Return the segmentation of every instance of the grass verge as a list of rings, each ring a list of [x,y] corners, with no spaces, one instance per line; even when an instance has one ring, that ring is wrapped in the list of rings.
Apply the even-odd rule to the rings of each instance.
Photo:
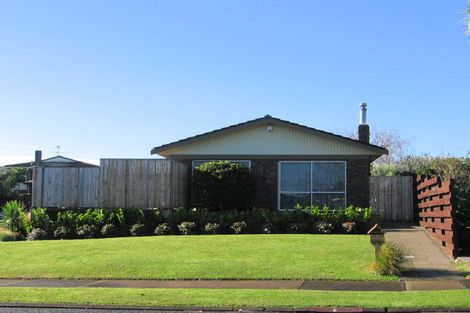
[[[470,308],[470,290],[397,292],[320,291],[281,290],[223,289],[135,289],[113,288],[2,288],[0,294],[0,303],[68,304],[123,305],[150,306],[220,307],[255,307],[260,308],[293,307],[297,308],[319,306],[348,306],[374,308]]]
[[[165,236],[78,240],[8,242],[0,243],[2,254],[9,257],[0,258],[0,278],[13,278],[132,279],[322,279],[345,280],[395,280],[396,277],[381,276],[372,272],[371,267],[374,261],[374,251],[368,236],[358,235],[217,235],[213,236]]]

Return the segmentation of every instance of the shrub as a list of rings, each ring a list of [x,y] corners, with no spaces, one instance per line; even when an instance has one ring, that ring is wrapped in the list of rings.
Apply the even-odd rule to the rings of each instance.
[[[106,224],[101,228],[100,233],[102,237],[115,237],[119,235],[119,231],[117,226],[113,224]]]
[[[24,204],[19,201],[13,200],[13,201],[6,202],[2,208],[3,213],[2,222],[8,230],[14,233],[18,233],[22,235],[22,236],[26,236],[30,229],[30,225],[28,222],[24,208]]]
[[[193,188],[195,201],[203,207],[213,210],[232,209],[248,209],[253,207],[255,192],[255,186],[253,178],[248,168],[240,164],[227,161],[216,161],[204,163],[194,169],[193,178]]]
[[[144,224],[145,220],[144,211],[140,209],[126,209],[128,210],[123,210],[124,214],[124,220],[125,224],[130,225],[128,226],[140,224]]]
[[[342,223],[342,226],[343,232],[348,233],[357,233],[356,224],[355,222],[344,222],[346,223]]]
[[[98,229],[95,225],[85,224],[80,226],[79,226],[76,233],[78,237],[84,239],[88,239],[92,238],[97,237]]]
[[[18,237],[22,236],[17,233],[13,233],[9,231],[0,231],[0,242],[6,242],[20,240],[20,238]]]
[[[107,224],[112,224],[116,226],[118,228],[123,228],[125,223],[125,219],[124,210],[120,208],[116,210],[103,210],[104,218],[104,223]]]
[[[129,231],[132,236],[143,236],[145,233],[145,225],[140,223],[137,223],[132,225]]]
[[[333,224],[322,221],[316,223],[316,231],[321,234],[330,234],[332,233],[334,229]]]
[[[275,233],[276,231],[276,230],[275,226],[271,223],[264,223],[266,224],[262,225],[262,233],[269,234]]]
[[[88,209],[84,212],[76,214],[76,225],[90,225],[88,226],[93,225],[96,229],[100,229],[105,222],[105,216],[102,209]]]
[[[218,233],[220,228],[220,224],[216,223],[207,223],[204,228],[205,233],[210,234],[216,234]]]
[[[290,233],[296,234],[297,233],[301,233],[305,231],[305,225],[302,223],[289,223],[287,228],[287,232]]]
[[[39,228],[35,228],[28,234],[27,239],[30,240],[43,240],[48,239],[48,233],[43,229]]]
[[[231,226],[232,231],[236,234],[240,234],[245,233],[246,229],[247,229],[247,225],[245,221],[240,221],[233,223]]]
[[[386,242],[381,248],[379,253],[374,267],[376,272],[381,275],[400,275],[401,267],[407,262],[405,250],[397,244],[392,242]]]
[[[47,209],[43,208],[37,208],[32,210],[31,211],[31,226],[33,229],[39,229],[43,230],[48,234],[52,233],[53,223],[47,211]]]
[[[171,230],[167,223],[163,223],[161,224],[160,224],[155,228],[154,233],[156,235],[167,235],[171,233]]]
[[[77,214],[74,212],[70,210],[65,210],[67,211],[59,211],[57,214],[57,219],[55,224],[60,227],[61,226],[62,226],[68,229],[72,232],[74,231],[77,225]]]
[[[191,235],[195,233],[196,228],[196,224],[193,222],[183,222],[179,225],[178,226],[179,232],[184,235]]]
[[[53,234],[54,238],[59,239],[69,239],[73,238],[73,231],[69,228],[65,226],[60,226],[56,228]]]

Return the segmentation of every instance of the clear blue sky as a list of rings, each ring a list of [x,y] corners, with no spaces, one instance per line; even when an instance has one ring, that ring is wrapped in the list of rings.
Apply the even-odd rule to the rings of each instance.
[[[95,160],[101,157],[148,157],[152,147],[225,126],[270,114],[277,117],[324,130],[345,134],[355,131],[358,121],[358,102],[369,102],[369,119],[372,129],[393,129],[410,141],[410,152],[464,156],[470,149],[470,36],[465,33],[465,0],[364,1],[269,1],[265,0],[203,1],[94,1],[42,1],[0,0],[0,164],[33,159],[34,149],[42,149],[46,157],[54,155],[55,146],[61,145],[64,156],[85,160]]]

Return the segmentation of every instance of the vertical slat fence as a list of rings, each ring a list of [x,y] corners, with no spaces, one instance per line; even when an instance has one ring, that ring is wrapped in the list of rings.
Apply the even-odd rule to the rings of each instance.
[[[409,176],[374,176],[370,178],[370,204],[380,215],[383,222],[413,222],[413,177]]]
[[[172,160],[144,159],[101,159],[100,166],[95,168],[73,167],[69,168],[59,167],[38,167],[34,169],[32,195],[32,207],[66,207],[70,208],[79,207],[128,208],[171,208],[185,206],[187,197],[189,168],[187,164]]]

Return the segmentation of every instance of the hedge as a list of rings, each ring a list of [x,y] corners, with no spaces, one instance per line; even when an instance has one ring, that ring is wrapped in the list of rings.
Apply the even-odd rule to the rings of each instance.
[[[179,208],[171,210],[155,209],[50,209],[40,208],[32,209],[30,221],[20,221],[28,224],[28,233],[23,236],[31,240],[54,239],[71,239],[128,236],[159,235],[233,234],[313,233],[320,234],[340,233],[347,234],[354,234],[365,233],[371,225],[372,208],[360,208],[351,206],[343,210],[331,210],[327,208],[309,207],[301,208],[288,212],[271,211],[263,209],[239,210],[227,210],[215,212],[205,209],[193,208],[189,209]]]

